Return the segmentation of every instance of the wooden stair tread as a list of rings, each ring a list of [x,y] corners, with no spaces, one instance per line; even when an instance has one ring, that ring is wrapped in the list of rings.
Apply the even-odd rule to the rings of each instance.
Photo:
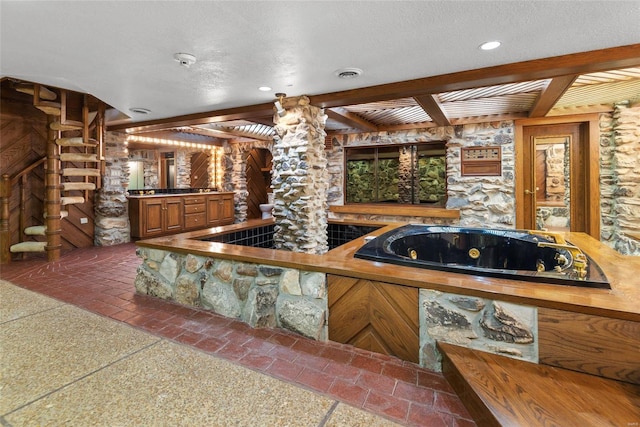
[[[92,147],[97,145],[97,141],[94,139],[89,139],[85,141],[83,137],[66,137],[64,138],[60,138],[56,139],[56,144],[60,146],[66,146],[83,147],[90,146]]]
[[[443,355],[443,372],[479,425],[496,426],[550,426],[554,425],[566,427],[577,426],[625,426],[640,421],[640,386],[559,368],[527,362],[444,343],[437,343]]]
[[[60,153],[60,161],[79,162],[98,162],[97,154],[93,153]]]
[[[68,217],[68,211],[62,210],[60,212],[61,219],[64,218]],[[46,219],[47,217],[46,211],[44,214],[43,212],[43,218]]]
[[[37,108],[42,111],[46,114],[50,115],[59,116],[61,115],[61,107],[60,103],[53,102],[49,101],[40,101],[38,104],[34,105]]]
[[[85,201],[84,197],[76,196],[65,196],[60,198],[61,202],[62,205],[77,204],[83,204]]]
[[[49,100],[51,101],[56,99],[57,95],[52,91],[40,85],[39,98],[45,100]],[[19,92],[24,93],[34,96],[35,90],[33,85],[25,84],[19,84],[21,85],[16,85],[15,90]]]
[[[63,191],[83,191],[87,190],[89,191],[93,191],[97,188],[96,187],[95,183],[83,182],[64,182],[63,184],[62,182]]]
[[[22,242],[15,244],[10,247],[10,252],[14,253],[29,252],[44,252],[47,242],[39,242],[31,241],[29,242]]]
[[[52,122],[49,127],[53,130],[59,131],[76,130],[80,130],[84,128],[84,124],[82,122],[76,121],[67,120],[64,124],[58,121],[56,122]]]
[[[46,233],[46,226],[42,225],[38,226],[34,226],[26,227],[23,232],[27,235],[45,235]]]
[[[101,175],[100,169],[90,168],[64,168],[63,171],[63,176],[94,176],[96,177]]]

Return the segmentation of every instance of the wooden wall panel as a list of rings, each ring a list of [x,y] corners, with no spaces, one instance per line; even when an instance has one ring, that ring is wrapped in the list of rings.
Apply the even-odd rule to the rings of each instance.
[[[539,359],[541,364],[555,366],[637,384],[640,384],[640,322],[613,319],[590,315],[543,308],[538,308]]]
[[[272,156],[268,149],[253,149],[248,154],[246,162],[246,172],[248,196],[247,201],[247,219],[257,218],[261,218],[261,212],[259,208],[259,204],[267,203],[267,193],[270,189],[271,182],[270,177],[271,162]]]
[[[419,359],[419,314],[418,289],[362,279],[328,275],[329,339],[364,349],[394,356],[417,363]]]
[[[0,115],[0,174],[8,174],[11,178],[46,154],[46,116],[30,104],[31,98],[27,95],[21,96],[16,94],[15,98],[8,99],[4,96],[11,90],[3,82]],[[24,226],[43,225],[44,168],[41,164],[29,174],[24,193],[25,197],[24,201],[26,209]],[[10,200],[10,243],[14,244],[20,242],[20,185],[16,184],[12,188],[12,196]]]
[[[209,176],[208,171],[210,159],[210,155],[203,152],[199,152],[195,153],[191,156],[191,187],[196,188],[204,188],[209,187]]]

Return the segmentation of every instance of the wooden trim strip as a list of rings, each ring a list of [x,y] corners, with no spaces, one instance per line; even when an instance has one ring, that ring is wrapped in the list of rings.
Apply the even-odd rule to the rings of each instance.
[[[460,219],[460,211],[455,209],[438,208],[413,205],[402,205],[398,204],[392,206],[388,204],[352,204],[350,205],[333,205],[329,207],[330,211],[336,213],[344,213],[368,215],[403,216],[410,216],[432,218],[445,218]]]

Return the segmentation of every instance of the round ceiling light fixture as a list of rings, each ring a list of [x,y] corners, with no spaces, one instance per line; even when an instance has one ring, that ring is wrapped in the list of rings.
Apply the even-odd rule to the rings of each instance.
[[[334,73],[336,76],[342,79],[351,79],[356,78],[362,75],[364,71],[358,68],[350,67],[349,68],[345,68],[337,70]]]
[[[145,108],[138,107],[134,107],[129,109],[129,111],[130,111],[137,114],[147,114],[151,113],[151,110]]]
[[[264,92],[268,92],[272,90],[272,88],[268,86],[261,86],[257,89],[260,91]]]
[[[174,55],[174,59],[178,62],[180,66],[187,68],[188,68],[196,62],[196,58],[194,55],[186,53],[177,53],[175,54]]]
[[[500,45],[501,47],[501,42],[496,40],[497,41],[490,41],[482,43],[479,47],[482,50],[492,50],[498,48]]]

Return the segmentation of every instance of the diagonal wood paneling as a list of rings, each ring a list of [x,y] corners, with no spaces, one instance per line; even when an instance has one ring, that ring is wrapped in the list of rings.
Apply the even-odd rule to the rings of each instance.
[[[271,182],[270,177],[270,171],[272,156],[269,150],[265,149],[253,149],[248,153],[247,158],[246,174],[248,195],[247,202],[247,219],[260,218],[261,214],[259,207],[260,204],[267,203],[267,193],[270,189]]]
[[[348,344],[371,351],[387,354],[416,363],[419,361],[419,318],[418,289],[385,283],[339,276],[328,275],[329,338],[334,341]]]
[[[191,158],[191,187],[196,188],[204,188],[209,187],[209,176],[208,172],[210,157],[210,155],[204,152],[200,152],[198,153],[194,153]]]

